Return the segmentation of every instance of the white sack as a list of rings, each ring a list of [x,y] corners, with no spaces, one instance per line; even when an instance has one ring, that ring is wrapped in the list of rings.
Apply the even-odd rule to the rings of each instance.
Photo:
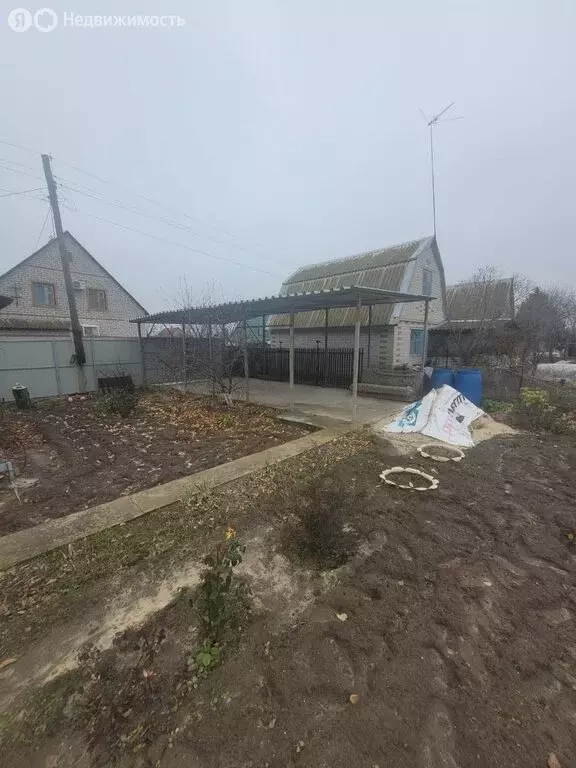
[[[476,420],[485,414],[462,394],[448,385],[444,385],[439,389],[433,390],[424,397],[404,409],[394,421],[385,427],[383,431],[399,433],[416,432],[453,445],[473,447],[474,443],[468,427]]]

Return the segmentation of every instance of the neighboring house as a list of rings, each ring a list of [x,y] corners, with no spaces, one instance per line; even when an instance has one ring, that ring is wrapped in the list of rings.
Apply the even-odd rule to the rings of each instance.
[[[504,336],[515,316],[514,299],[514,278],[503,278],[464,282],[446,289],[447,320],[432,330],[429,351],[432,357],[454,358],[468,364],[476,357],[489,353],[492,348],[496,348],[500,339]]]
[[[437,298],[430,303],[429,322],[432,327],[445,321],[445,277],[440,253],[434,237],[428,237],[349,257],[300,268],[282,284],[281,294],[308,292],[348,286],[363,286],[407,293],[427,295]],[[362,308],[361,346],[364,350],[364,367],[371,366],[390,368],[421,363],[424,340],[424,303],[378,305]],[[302,347],[325,346],[326,313],[322,310],[308,313],[297,313],[295,317],[295,346]],[[328,347],[353,347],[354,337],[355,308],[328,310]],[[288,316],[273,316],[270,321],[271,344],[275,346],[288,343]]]
[[[47,244],[0,276],[0,292],[12,298],[12,303],[4,309],[0,318],[0,335],[48,335],[69,336],[70,324],[69,308],[62,266],[56,240],[50,240]],[[137,335],[137,325],[128,323],[131,318],[141,316],[147,312],[128,292],[70,233],[66,232],[64,236],[66,249],[70,260],[70,268],[78,315],[85,336],[131,337]]]

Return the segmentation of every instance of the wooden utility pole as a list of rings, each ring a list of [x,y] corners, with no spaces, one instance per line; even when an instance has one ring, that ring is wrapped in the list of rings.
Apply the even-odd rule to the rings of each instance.
[[[82,366],[86,363],[86,359],[81,327],[79,321],[71,275],[68,255],[65,247],[64,236],[55,183],[53,177],[49,155],[41,154],[48,189],[50,202],[53,214],[59,252],[62,264],[69,309],[76,361],[77,365]]]

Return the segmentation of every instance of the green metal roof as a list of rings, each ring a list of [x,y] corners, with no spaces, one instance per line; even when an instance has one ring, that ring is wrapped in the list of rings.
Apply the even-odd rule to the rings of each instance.
[[[227,324],[265,315],[281,315],[291,312],[308,314],[321,311],[322,315],[325,309],[342,309],[350,311],[355,320],[354,309],[360,301],[362,306],[388,304],[393,305],[400,302],[419,302],[433,299],[434,297],[391,291],[360,285],[351,285],[328,290],[287,294],[282,296],[268,297],[246,301],[232,302],[211,306],[186,308],[157,313],[132,320],[129,322],[179,324],[202,324],[210,322],[217,324]]]
[[[346,285],[359,285],[387,291],[401,291],[408,266],[422,250],[431,245],[433,238],[428,237],[340,259],[328,261],[300,268],[287,279],[280,290],[282,295],[292,292],[305,291],[331,290]],[[348,307],[329,312],[329,327],[344,327],[354,325],[356,312]],[[300,328],[316,328],[323,327],[325,323],[325,312],[299,314],[295,319],[295,327]],[[394,304],[374,306],[372,314],[372,325],[389,325],[394,308]],[[288,317],[284,314],[271,318],[270,323],[271,327],[282,327],[288,325]],[[366,309],[362,317],[362,325],[368,324],[368,313]]]

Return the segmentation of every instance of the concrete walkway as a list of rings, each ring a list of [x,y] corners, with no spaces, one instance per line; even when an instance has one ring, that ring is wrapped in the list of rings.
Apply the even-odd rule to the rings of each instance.
[[[353,429],[353,425],[344,423],[271,448],[170,482],[53,520],[0,538],[0,570],[4,570],[19,563],[80,539],[160,509],[176,502],[187,492],[202,491],[219,486],[263,468],[267,465],[288,459],[331,441]]]
[[[326,419],[325,424],[339,421],[352,422],[352,393],[348,390],[306,385],[294,385],[294,410],[300,413]],[[289,384],[285,382],[269,381],[257,379],[249,379],[249,393],[251,402],[291,411],[291,398]],[[361,396],[357,401],[357,424],[368,424],[391,417],[400,412],[406,403]],[[211,385],[207,382],[190,383],[187,387],[187,391],[202,394],[209,394]],[[244,399],[245,391],[244,379],[239,378],[234,380],[233,398]]]

